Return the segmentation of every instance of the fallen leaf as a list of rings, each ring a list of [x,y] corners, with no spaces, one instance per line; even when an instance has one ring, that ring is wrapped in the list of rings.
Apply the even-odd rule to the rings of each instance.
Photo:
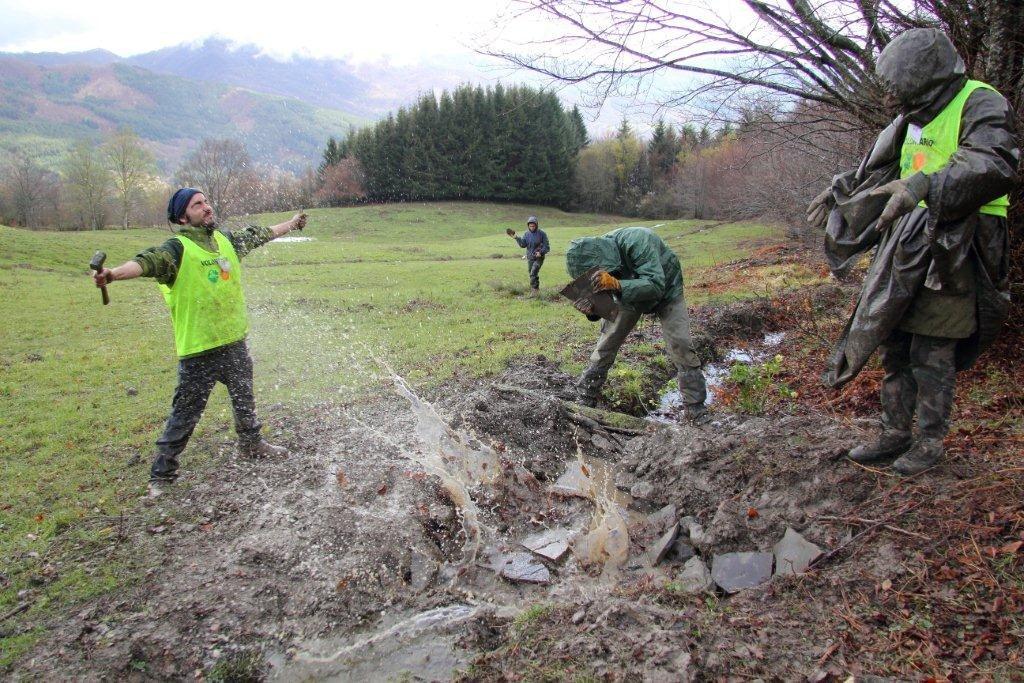
[[[759,517],[759,513],[757,509],[753,507],[749,507],[747,511],[747,515],[748,519],[755,519]]]
[[[343,488],[347,486],[348,482],[347,478],[342,469],[338,469],[336,473],[336,479],[339,486]]]
[[[1023,545],[1024,547],[1024,541],[1016,541],[1007,544],[1000,548],[1000,553],[1007,554],[1012,554],[1018,552]]]
[[[378,489],[377,492],[379,495],[383,495],[387,492],[388,488],[386,484],[382,484]]]
[[[892,581],[889,579],[884,579],[881,585],[882,590],[887,591],[891,589],[892,587]]]
[[[41,523],[44,519],[44,515],[42,514],[38,514],[35,516],[35,520],[37,523]]]

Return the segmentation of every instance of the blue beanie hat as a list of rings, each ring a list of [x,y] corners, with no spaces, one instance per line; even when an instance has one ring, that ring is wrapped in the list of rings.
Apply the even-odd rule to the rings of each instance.
[[[191,199],[194,195],[203,192],[195,188],[180,188],[173,194],[168,203],[167,210],[167,218],[170,223],[177,224],[188,205]]]

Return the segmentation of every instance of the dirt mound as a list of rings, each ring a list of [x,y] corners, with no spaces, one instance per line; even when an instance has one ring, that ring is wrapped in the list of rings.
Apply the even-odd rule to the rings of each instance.
[[[221,674],[243,668],[279,678],[400,676],[404,670],[442,679],[478,655],[470,678],[502,678],[509,639],[520,639],[519,652],[560,653],[570,665],[556,674],[574,671],[618,678],[634,674],[676,681],[692,674],[695,666],[719,672],[722,642],[739,643],[711,621],[705,605],[720,603],[710,582],[692,594],[683,589],[698,564],[705,574],[717,556],[735,551],[769,551],[791,528],[828,551],[849,542],[847,527],[833,522],[877,493],[877,481],[838,459],[858,433],[812,416],[764,418],[723,415],[703,428],[648,422],[604,411],[585,411],[562,399],[573,381],[544,358],[521,359],[500,378],[443,388],[434,393],[434,407],[467,444],[481,443],[500,456],[495,481],[469,488],[481,545],[473,551],[465,508],[418,459],[417,424],[403,398],[386,396],[354,406],[320,406],[283,427],[303,436],[291,444],[295,456],[280,462],[239,462],[225,451],[217,469],[155,501],[159,527],[136,528],[116,553],[151,548],[161,563],[129,592],[95,601],[73,618],[53,626],[53,635],[21,669],[27,675],[97,678],[144,674],[160,678]],[[619,518],[628,535],[622,565],[612,574],[581,551],[596,529],[594,471],[610,467],[605,512]],[[776,646],[792,653],[771,671],[810,673],[826,645],[794,627]],[[792,579],[776,578],[758,589],[728,600],[738,610],[754,609],[775,590],[793,592]],[[768,650],[760,635],[743,647]]]

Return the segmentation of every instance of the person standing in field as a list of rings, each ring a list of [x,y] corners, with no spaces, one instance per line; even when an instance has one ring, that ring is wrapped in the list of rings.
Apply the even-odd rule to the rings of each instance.
[[[594,292],[609,291],[620,301],[620,309],[615,320],[603,322],[599,339],[590,357],[590,363],[577,382],[577,394],[580,404],[591,406],[595,404],[620,347],[644,313],[652,313],[660,319],[667,352],[677,371],[677,379],[684,403],[685,417],[694,424],[701,424],[709,420],[706,405],[706,385],[699,359],[693,348],[681,266],[677,256],[661,238],[648,228],[630,227],[615,230],[600,237],[586,237],[572,240],[565,255],[568,274],[575,280],[595,266],[598,270],[590,277]],[[574,302],[574,306],[592,321],[597,320],[591,300],[584,298]]]
[[[217,229],[214,213],[203,192],[194,188],[180,188],[169,198],[167,220],[175,226],[176,234],[161,245],[144,250],[133,259],[115,268],[103,268],[92,276],[97,287],[139,277],[155,278],[170,310],[179,365],[177,385],[165,429],[156,442],[156,453],[151,466],[151,492],[155,495],[178,477],[179,457],[201,417],[213,387],[219,381],[225,385],[231,398],[240,455],[251,458],[288,455],[287,448],[270,444],[261,438],[261,424],[256,414],[253,384],[253,365],[246,343],[248,324],[242,284],[240,259],[257,247],[306,225],[306,216],[302,213],[283,223],[270,227],[253,226],[234,232]]]
[[[531,216],[527,219],[527,232],[520,238],[512,228],[507,229],[507,234],[515,240],[519,246],[525,249],[530,281],[531,293],[535,296],[539,291],[539,272],[543,264],[545,255],[550,251],[549,241],[545,232],[539,228],[538,218]]]
[[[967,78],[965,65],[947,36],[937,29],[911,29],[888,44],[877,59],[876,72],[902,111],[880,135],[859,168],[840,175],[808,207],[808,222],[826,228],[826,251],[832,270],[841,276],[870,249],[875,253],[854,312],[834,351],[823,379],[835,388],[854,378],[877,348],[885,374],[881,384],[882,430],[878,439],[856,446],[848,456],[860,464],[889,464],[898,474],[915,475],[941,462],[955,391],[956,372],[970,367],[999,331],[1007,315],[1009,303],[1008,192],[1013,188],[1019,159],[1013,113],[1006,99],[989,85]],[[918,435],[912,432],[916,413]]]

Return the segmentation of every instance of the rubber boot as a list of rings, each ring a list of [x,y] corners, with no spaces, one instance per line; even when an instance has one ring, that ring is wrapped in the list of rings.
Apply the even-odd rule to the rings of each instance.
[[[694,426],[700,426],[707,423],[711,420],[711,416],[704,402],[695,404],[687,404],[684,408],[684,419]]]
[[[913,444],[912,434],[906,431],[884,430],[874,443],[860,444],[849,452],[849,459],[860,464],[872,464],[891,461],[907,451]]]
[[[894,462],[892,469],[900,474],[907,476],[918,474],[935,466],[940,462],[944,453],[943,440],[937,439],[920,438],[912,448]]]
[[[252,459],[275,458],[287,457],[289,453],[288,449],[284,447],[271,444],[261,438],[254,442],[239,442],[238,447],[239,454],[243,457]]]

